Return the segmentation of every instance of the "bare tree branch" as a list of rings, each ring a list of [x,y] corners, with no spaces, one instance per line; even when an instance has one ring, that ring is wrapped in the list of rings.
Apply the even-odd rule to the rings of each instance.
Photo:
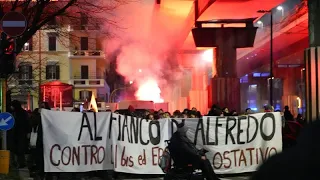
[[[24,34],[16,39],[17,44],[16,45],[18,50],[17,54],[19,54],[24,45],[29,39],[33,37],[38,30],[43,28],[51,21],[58,19],[59,21],[59,25],[71,24],[75,24],[77,25],[81,24],[80,14],[85,14],[87,17],[90,24],[96,25],[109,24],[113,26],[117,26],[117,23],[111,20],[110,16],[116,8],[133,0],[110,0],[106,1],[102,0],[69,0],[61,1],[39,0],[35,1],[29,0],[16,0],[14,1],[0,1],[0,10],[5,13],[11,11],[15,11],[20,12],[25,15],[28,21],[28,26]]]

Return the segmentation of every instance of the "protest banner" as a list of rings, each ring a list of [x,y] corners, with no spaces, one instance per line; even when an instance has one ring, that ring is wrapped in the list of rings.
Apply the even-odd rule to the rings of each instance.
[[[149,120],[127,116],[118,115],[113,118],[112,127],[112,140],[114,156],[114,170],[118,172],[130,173],[137,174],[162,174],[163,172],[159,167],[158,163],[165,147],[165,140],[169,140],[169,119],[163,119],[156,121]]]
[[[170,139],[171,134],[176,130],[175,124],[169,119],[163,119],[156,121],[148,120],[106,112],[92,113],[62,112],[43,110],[42,115],[44,152],[45,168],[45,172],[82,172],[98,170],[106,170],[113,169],[118,172],[122,172],[136,174],[161,174],[162,172],[158,165],[159,159],[165,146],[165,140]],[[230,117],[204,117],[201,119],[186,119],[186,124],[189,128],[187,135],[199,148],[203,147],[208,150],[207,157],[211,161],[216,172],[220,174],[227,173],[239,173],[255,171],[260,164],[275,153],[279,153],[282,149],[281,120],[280,113],[261,113],[248,116]]]
[[[204,148],[209,151],[206,155],[208,159],[212,162],[215,172],[219,174],[230,174],[237,173],[252,172],[256,170],[258,166],[271,156],[282,151],[282,125],[280,113],[258,113],[247,116],[239,116],[235,117],[231,116],[227,117],[204,117],[200,120],[196,119],[185,120],[186,124],[189,128],[187,135],[200,148]]]
[[[85,113],[65,112],[41,110],[43,137],[45,172],[85,172],[89,171],[111,169],[113,168],[112,161],[111,141],[108,136],[109,128],[110,127],[108,123],[110,118],[112,118],[111,113]]]

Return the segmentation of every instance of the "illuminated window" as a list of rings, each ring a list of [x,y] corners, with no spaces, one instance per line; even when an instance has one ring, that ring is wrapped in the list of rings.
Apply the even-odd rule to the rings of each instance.
[[[23,50],[25,51],[29,51],[29,43],[28,42],[24,44],[24,46]]]
[[[89,100],[90,100],[90,99],[92,95],[92,91],[84,90],[80,91],[79,92],[79,96],[80,100],[87,100],[85,99]]]
[[[33,50],[32,47],[33,43],[32,42],[32,38],[27,42],[25,43],[23,47],[23,51],[32,51]]]

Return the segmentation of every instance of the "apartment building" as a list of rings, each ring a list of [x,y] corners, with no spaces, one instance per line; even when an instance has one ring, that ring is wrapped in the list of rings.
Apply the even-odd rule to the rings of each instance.
[[[21,101],[26,109],[33,109],[38,107],[38,101],[49,100],[54,103],[54,106],[59,107],[61,97],[56,97],[55,93],[48,94],[49,91],[43,87],[53,82],[57,82],[61,85],[72,85],[72,105],[84,103],[94,93],[97,98],[98,106],[104,109],[104,103],[106,102],[110,92],[109,86],[107,84],[105,78],[106,63],[105,56],[102,50],[102,38],[99,32],[100,28],[98,26],[92,27],[81,19],[81,23],[74,23],[80,25],[67,25],[63,27],[57,27],[54,21],[40,31],[24,45],[23,51],[17,58],[16,67],[17,65],[17,73],[9,80],[8,84],[12,94],[12,99],[17,99]],[[56,86],[51,84],[50,86]]]
[[[92,94],[94,94],[97,99],[97,104],[99,109],[105,109],[105,102],[107,102],[110,94],[110,89],[106,81],[106,72],[107,66],[105,54],[102,50],[102,45],[105,35],[106,34],[101,33],[101,27],[96,24],[89,23],[85,15],[81,15],[80,24],[74,25],[69,26],[70,36],[70,50],[68,54],[70,65],[70,73],[71,77],[68,83],[74,86],[74,98],[77,104],[81,104],[87,100],[90,100]]]

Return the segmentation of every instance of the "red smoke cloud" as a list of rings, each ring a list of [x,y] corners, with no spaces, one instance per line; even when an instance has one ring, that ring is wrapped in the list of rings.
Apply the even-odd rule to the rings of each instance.
[[[134,81],[133,85],[137,88],[135,95],[138,100],[152,100],[155,102],[162,102],[164,97],[161,93],[161,89],[171,87],[173,79],[177,79],[179,77],[179,73],[177,74],[178,65],[176,59],[177,46],[180,36],[180,31],[183,26],[184,21],[184,17],[180,17],[169,10],[161,7],[161,8],[152,0],[143,0],[131,3],[120,7],[114,15],[117,28],[112,27],[111,32],[114,38],[106,40],[106,50],[109,55],[116,52],[118,53],[117,58],[117,72],[123,76],[124,76],[127,82]]]

